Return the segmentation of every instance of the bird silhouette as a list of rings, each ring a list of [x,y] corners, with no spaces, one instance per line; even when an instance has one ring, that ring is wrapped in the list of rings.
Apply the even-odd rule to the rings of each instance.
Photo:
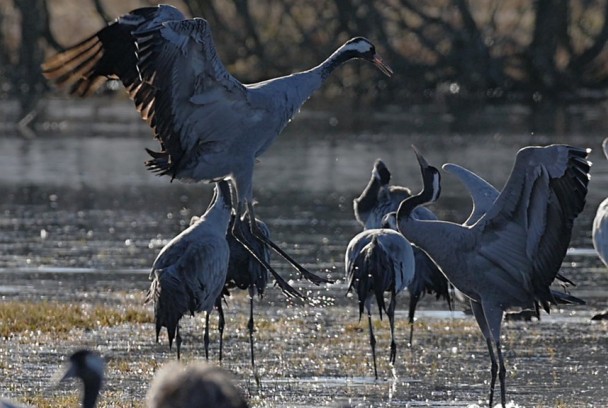
[[[419,221],[411,215],[414,208],[438,200],[440,192],[440,173],[415,150],[423,179],[423,191],[401,202],[397,215],[399,229],[409,240],[422,248],[441,269],[454,286],[470,298],[474,315],[486,340],[491,362],[491,375],[489,405],[492,406],[497,373],[500,382],[502,407],[506,405],[505,368],[500,341],[501,323],[505,309],[512,307],[533,308],[536,300],[548,313],[551,303],[556,303],[555,294],[549,287],[555,278],[568,248],[575,219],[584,208],[589,178],[590,163],[586,159],[590,150],[563,145],[553,145],[544,147],[525,147],[517,153],[513,168],[505,186],[491,208],[471,227],[444,221]],[[497,364],[494,349],[498,358]]]
[[[599,257],[604,264],[604,265],[608,266],[608,198],[606,198],[599,205],[594,218],[592,229],[592,240],[594,248]],[[602,149],[606,158],[608,159],[608,137],[602,141]]]
[[[362,194],[352,202],[356,220],[366,229],[387,228],[398,230],[396,220],[396,212],[401,201],[411,196],[411,191],[405,187],[389,185],[391,174],[384,162],[377,158],[372,169],[372,175]],[[409,303],[408,320],[410,325],[409,346],[413,344],[415,313],[418,303],[425,293],[436,294],[436,299],[445,298],[451,311],[452,307],[448,281],[438,268],[423,250],[413,245],[413,250],[415,261],[415,271],[414,276],[407,288],[410,295]],[[425,207],[418,207],[414,212],[414,216],[419,219],[432,220],[437,219],[434,213]]]
[[[594,248],[600,259],[605,264],[603,265],[608,266],[608,198],[605,198],[599,205],[596,211],[596,214],[593,221],[592,230],[592,240]],[[604,320],[608,318],[608,311],[603,311],[593,316],[591,320]],[[602,149],[605,157],[608,159],[608,137],[602,141]]]
[[[160,141],[160,151],[147,150],[152,157],[145,165],[153,172],[186,181],[214,181],[226,178],[233,179],[237,194],[235,206],[237,221],[233,229],[234,236],[256,256],[240,232],[240,220],[243,215],[255,237],[271,247],[297,269],[303,277],[316,284],[330,281],[306,270],[257,229],[253,207],[253,171],[256,158],[264,153],[304,103],[342,63],[354,58],[370,61],[389,77],[393,72],[377,54],[374,45],[367,39],[360,37],[350,39],[320,64],[308,70],[252,84],[242,84],[227,71],[217,55],[210,29],[206,19],[186,19],[181,12],[171,6],[161,5],[134,10],[68,50],[48,59],[43,65],[43,73],[48,79],[78,95],[88,95],[107,77],[120,78],[137,109],[152,129],[155,137]]]
[[[367,311],[370,343],[372,351],[375,378],[378,378],[376,359],[375,340],[371,315],[371,302],[374,297],[378,306],[381,320],[383,310],[389,318],[391,337],[390,354],[389,361],[394,364],[396,357],[396,344],[394,334],[394,313],[396,305],[396,296],[411,283],[414,276],[414,255],[410,243],[399,233],[390,229],[369,229],[357,234],[349,243],[345,255],[345,268],[347,283],[347,292],[354,290],[357,294],[359,306],[359,319],[361,319],[364,307]],[[389,292],[390,296],[388,308],[384,302],[384,292]]]
[[[70,355],[68,363],[65,368],[61,372],[57,373],[57,378],[58,382],[62,382],[72,378],[78,378],[83,382],[82,408],[94,408],[96,404],[103,381],[104,376],[105,364],[101,356],[95,352],[87,349],[80,349]],[[0,399],[0,408],[28,408],[29,406],[20,404],[9,400]]]
[[[205,312],[207,318],[224,286],[229,260],[229,248],[226,238],[226,233],[230,222],[232,207],[230,187],[228,181],[223,180],[217,183],[214,190],[214,196],[205,214],[192,225],[175,237],[163,247],[154,262],[150,276],[152,282],[145,302],[153,301],[154,305],[157,341],[162,327],[166,326],[170,348],[175,337],[178,358],[180,358],[181,338],[179,331],[179,320],[187,313],[191,314]],[[208,355],[207,343],[204,351]]]

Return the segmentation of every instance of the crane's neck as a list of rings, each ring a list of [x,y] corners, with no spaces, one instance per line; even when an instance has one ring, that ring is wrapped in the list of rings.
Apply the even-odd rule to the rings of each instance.
[[[365,225],[365,220],[364,220],[378,203],[378,194],[381,187],[380,182],[374,174],[373,174],[370,180],[363,191],[359,197],[354,200],[355,210],[355,214],[359,222],[363,225]]]
[[[358,56],[352,49],[346,49],[343,45],[320,64],[308,70],[256,84],[250,86],[253,88],[263,86],[272,98],[284,104],[284,126],[299,111],[301,107],[311,96],[314,92],[320,88],[332,72],[341,64]],[[284,98],[279,97],[283,94]]]
[[[82,404],[82,408],[94,408],[101,388],[102,378],[99,376],[92,374],[88,374],[88,378],[83,378],[84,386],[84,390]]]
[[[435,168],[431,167],[421,168],[423,175],[423,188],[421,192],[402,201],[397,212],[397,222],[400,232],[409,240],[415,243],[425,239],[425,230],[422,224],[426,221],[419,221],[414,215],[414,210],[420,206],[438,200],[440,193],[440,174]]]
[[[214,191],[214,195],[211,202],[204,215],[199,219],[199,223],[204,220],[208,223],[217,223],[219,224],[218,228],[227,229],[232,215],[232,197],[231,193],[230,182],[226,180],[217,181]]]

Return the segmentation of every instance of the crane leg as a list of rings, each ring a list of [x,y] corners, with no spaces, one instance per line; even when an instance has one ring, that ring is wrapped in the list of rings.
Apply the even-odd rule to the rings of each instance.
[[[306,279],[316,285],[323,283],[333,283],[333,281],[327,279],[311,273],[292,258],[277,245],[260,231],[255,220],[255,215],[252,203],[248,201],[247,204],[247,215],[251,232],[256,238],[276,252],[288,262]]]
[[[505,408],[506,404],[506,383],[505,385],[506,370],[500,345],[500,341],[496,341],[496,348],[498,357],[499,365],[499,372],[498,372],[501,389],[501,404],[503,408]]]
[[[497,379],[498,365],[495,356],[492,344],[493,333],[490,330],[485,310],[480,303],[470,300],[471,308],[481,330],[486,340],[488,350],[491,361],[491,376],[489,400],[489,407],[492,408],[495,387],[496,377]]]
[[[250,347],[251,355],[251,364],[255,372],[254,350],[254,339],[253,335],[254,331],[254,327],[253,306],[253,298],[254,297],[250,296],[250,315],[247,327],[249,332]]]
[[[182,341],[179,329],[179,325],[177,325],[176,330],[176,341],[177,359],[180,360],[181,354],[181,345]]]
[[[391,299],[386,313],[389,319],[390,332],[391,336],[390,353],[389,362],[394,366],[396,359],[396,345],[394,333],[394,316],[396,304],[395,292],[391,293]]]
[[[376,379],[378,379],[376,360],[376,350],[375,348],[376,344],[376,340],[373,331],[371,313],[368,309],[368,320],[369,332],[370,344],[372,351],[373,362],[374,368],[374,374]]]
[[[221,295],[220,295],[217,300],[216,304],[218,312],[218,321],[219,343],[219,360],[221,364],[223,357],[223,336],[225,324],[224,312],[223,311]]]
[[[494,353],[491,340],[487,338],[487,345],[491,361],[491,381],[490,386],[489,403],[489,407],[492,407],[495,388],[495,384],[497,376],[498,366]]]
[[[209,313],[205,313],[205,320],[204,341],[204,345],[205,357],[207,361],[209,358],[209,330]]]
[[[241,219],[241,211],[237,211],[234,223],[231,232],[234,237],[251,255],[259,263],[274,277],[276,283],[287,297],[293,298],[306,299],[304,295],[287,283],[266,261],[258,256],[248,243],[244,234],[241,230],[243,227],[243,223]]]
[[[408,347],[412,348],[413,342],[414,325],[415,317],[415,313],[418,302],[420,298],[420,294],[416,295],[410,293],[410,298],[408,318],[409,323],[410,327],[410,331]]]

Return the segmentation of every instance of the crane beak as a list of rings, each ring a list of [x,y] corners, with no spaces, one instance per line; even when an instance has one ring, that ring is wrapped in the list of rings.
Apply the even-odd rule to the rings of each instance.
[[[71,378],[75,378],[77,375],[76,371],[76,367],[72,364],[68,363],[63,369],[57,372],[53,378],[53,383],[58,384],[67,380]]]
[[[412,150],[413,149],[416,155],[416,157],[421,168],[422,169],[424,169],[430,167],[429,163],[426,160],[416,148],[413,144],[412,146]]]
[[[382,73],[389,77],[391,77],[394,73],[392,69],[384,62],[380,56],[376,55],[374,55],[372,62]]]

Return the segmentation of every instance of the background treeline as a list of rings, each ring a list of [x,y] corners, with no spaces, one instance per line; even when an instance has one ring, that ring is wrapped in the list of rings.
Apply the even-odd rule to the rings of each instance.
[[[218,51],[230,71],[243,82],[252,82],[310,67],[319,63],[344,41],[353,36],[364,35],[376,44],[380,53],[398,74],[388,81],[366,64],[347,64],[323,90],[326,101],[341,96],[356,98],[357,103],[392,103],[446,97],[504,100],[519,100],[603,98],[608,88],[608,0],[352,0],[183,0],[169,2],[191,16],[202,16],[211,22]],[[0,0],[0,97],[19,98],[24,113],[31,110],[40,96],[52,91],[41,76],[39,67],[45,56],[74,43],[130,9],[157,3],[152,1],[118,0]]]

